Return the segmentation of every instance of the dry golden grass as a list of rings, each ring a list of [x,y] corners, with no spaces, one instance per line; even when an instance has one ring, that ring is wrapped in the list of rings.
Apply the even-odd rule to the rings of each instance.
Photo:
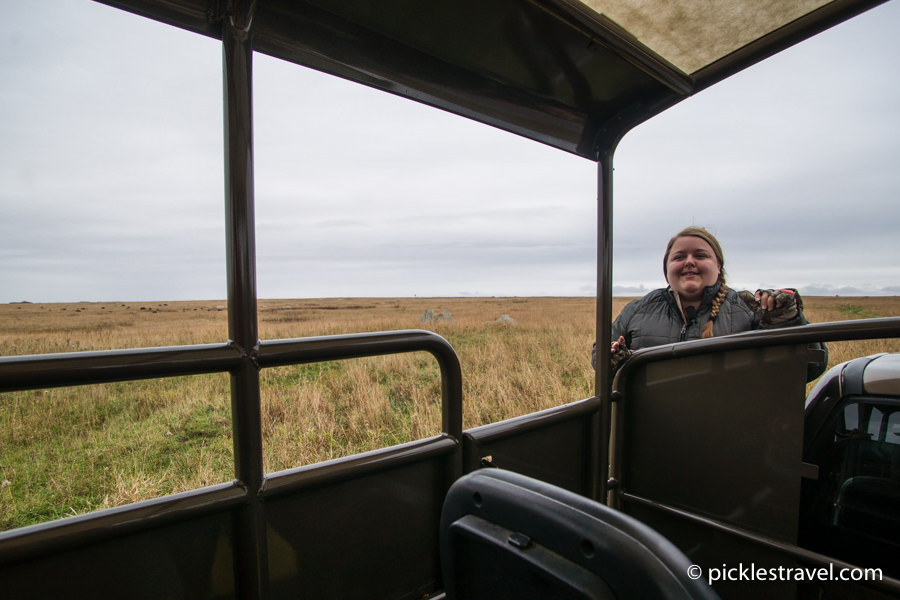
[[[805,314],[810,322],[817,323],[852,320],[863,318],[892,317],[900,316],[900,298],[896,297],[814,297],[805,299]],[[845,342],[828,343],[829,367],[852,359],[881,352],[900,352],[900,339],[875,339]]]
[[[593,373],[589,363],[589,349],[592,342],[594,301],[586,298],[480,299],[365,299],[318,301],[271,301],[261,304],[260,329],[262,339],[279,339],[314,335],[419,328],[429,329],[446,338],[455,348],[462,364],[464,392],[464,427],[474,426],[589,397],[592,393]],[[263,399],[267,468],[281,469],[433,435],[441,432],[440,375],[436,361],[426,353],[400,355],[263,371]],[[453,321],[420,322],[420,317],[429,309],[439,313],[448,309]],[[508,325],[497,320],[507,314],[515,321]]]
[[[227,373],[213,375],[0,394],[0,530],[230,480],[233,476],[230,399]],[[591,298],[490,298],[406,299],[265,300],[259,303],[259,333],[263,340],[398,329],[429,329],[445,337],[457,351],[462,365],[464,390],[464,427],[469,428],[591,396],[594,375],[588,360],[594,335],[595,301]],[[429,436],[440,432],[440,374],[435,360],[425,352],[401,355],[268,369],[261,371],[265,469],[271,472]],[[223,342],[228,337],[224,301],[194,302],[33,304],[0,305],[0,356]],[[806,298],[806,314],[812,322],[900,315],[900,298]],[[830,364],[881,351],[900,352],[898,339],[829,344]],[[426,309],[451,312],[452,321],[419,322]],[[613,303],[616,314],[629,299],[620,298]],[[497,321],[503,315],[511,316],[512,324]]]

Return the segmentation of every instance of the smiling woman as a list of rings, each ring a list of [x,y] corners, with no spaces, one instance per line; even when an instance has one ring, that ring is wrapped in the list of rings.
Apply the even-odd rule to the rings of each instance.
[[[703,228],[692,227],[684,230],[672,238],[669,242],[663,262],[666,279],[672,289],[677,295],[681,307],[685,311],[689,306],[695,312],[699,309],[705,288],[713,286],[720,280],[725,285],[724,256],[718,241]],[[714,320],[717,312],[715,306],[710,319]]]
[[[794,290],[758,290],[755,295],[730,289],[725,282],[724,254],[717,238],[704,228],[689,226],[669,239],[663,259],[663,269],[668,285],[627,304],[612,325],[611,364],[613,371],[635,350],[682,341],[719,336],[765,328],[787,327],[807,324],[799,294]],[[822,362],[811,364],[807,376],[810,381],[823,372],[828,358]],[[811,348],[825,350],[824,344],[813,344]]]

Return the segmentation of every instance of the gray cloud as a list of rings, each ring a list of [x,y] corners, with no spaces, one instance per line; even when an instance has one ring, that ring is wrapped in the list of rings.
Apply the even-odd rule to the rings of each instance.
[[[579,295],[595,293],[596,167],[590,162],[430,108],[258,55],[254,60],[257,237],[259,292],[262,297],[498,295]],[[0,301],[131,300],[221,298],[225,296],[221,85],[219,43],[89,2],[37,0],[12,6],[0,28],[0,181]],[[900,294],[898,176],[894,163],[900,154],[899,89],[888,76],[900,61],[900,7],[890,2],[693,97],[626,135],[616,155],[614,274],[617,294],[638,295],[663,284],[661,260],[667,238],[687,224],[708,225],[724,244],[730,281],[735,287],[793,286],[808,294]]]
[[[626,135],[617,155],[615,278],[626,285],[662,286],[661,259],[666,239],[687,224],[707,225],[723,242],[730,279],[739,286],[787,285],[830,294],[890,292],[900,280],[898,228],[900,224],[900,183],[895,164],[900,152],[900,124],[896,110],[900,100],[900,86],[886,74],[900,57],[900,45],[889,41],[900,16],[899,6],[887,4],[791,49],[688,100]]]

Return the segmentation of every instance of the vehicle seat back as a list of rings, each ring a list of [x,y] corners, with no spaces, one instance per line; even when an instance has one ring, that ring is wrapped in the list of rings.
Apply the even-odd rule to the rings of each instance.
[[[681,551],[655,531],[630,516],[558,487],[508,471],[490,468],[476,471],[457,480],[449,490],[442,512],[440,537],[442,570],[448,599],[556,598],[571,599],[639,598],[643,600],[688,599],[716,600],[718,596],[703,578],[692,579],[688,574],[692,563]]]

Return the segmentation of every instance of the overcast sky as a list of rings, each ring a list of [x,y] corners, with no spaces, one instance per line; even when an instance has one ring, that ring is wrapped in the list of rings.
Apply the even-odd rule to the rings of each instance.
[[[0,302],[222,299],[225,295],[221,51],[218,42],[83,0],[0,0],[0,251]],[[259,297],[589,295],[595,292],[596,170],[593,163],[492,128],[257,54],[254,85],[258,280]],[[618,294],[639,294],[664,284],[661,260],[667,238],[687,224],[707,225],[722,241],[732,287],[793,286],[808,294],[900,294],[900,86],[900,3],[894,0],[691,98],[626,135],[616,154],[614,277]]]

